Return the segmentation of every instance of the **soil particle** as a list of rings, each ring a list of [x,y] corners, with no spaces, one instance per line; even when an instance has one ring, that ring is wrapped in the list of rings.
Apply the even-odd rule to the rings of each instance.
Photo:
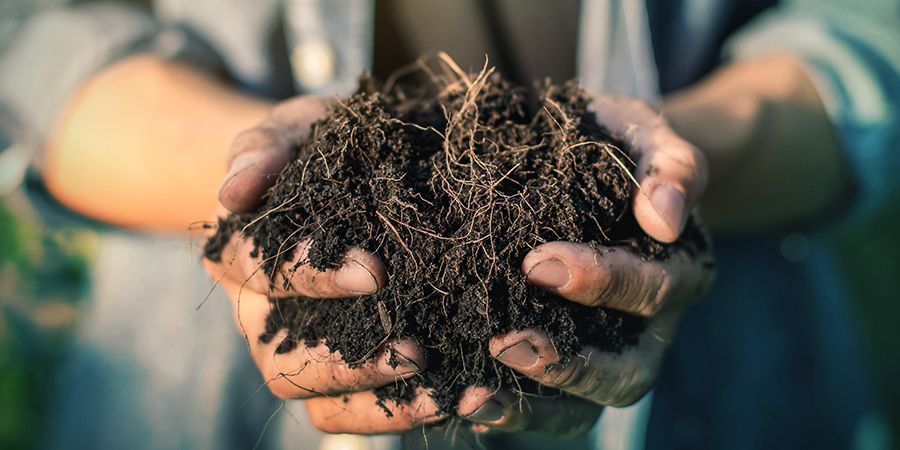
[[[555,395],[495,361],[487,351],[490,337],[515,329],[536,328],[548,333],[564,364],[586,345],[611,353],[634,344],[645,325],[644,319],[608,309],[586,307],[559,298],[527,283],[520,266],[527,251],[546,242],[564,240],[628,249],[647,259],[663,259],[677,248],[699,253],[706,245],[698,226],[691,220],[679,242],[662,245],[644,234],[633,218],[630,205],[636,187],[629,174],[634,167],[628,146],[611,138],[586,109],[590,98],[573,82],[557,85],[544,82],[529,90],[511,84],[487,69],[476,75],[445,70],[438,76],[433,71],[424,83],[403,82],[382,86],[364,79],[357,93],[338,102],[328,116],[314,125],[308,138],[297,144],[297,157],[282,172],[258,212],[224,217],[204,250],[207,258],[219,261],[229,236],[239,231],[252,238],[266,274],[281,271],[288,280],[298,265],[288,264],[301,241],[309,240],[307,263],[320,270],[341,266],[346,249],[356,245],[381,256],[390,280],[383,290],[373,295],[325,301],[301,297],[273,300],[262,340],[269,343],[280,329],[289,332],[276,351],[285,353],[300,344],[312,345],[323,341],[353,366],[380,355],[385,343],[401,337],[416,339],[427,352],[428,368],[419,376],[377,390],[380,402],[410,400],[417,388],[429,388],[442,411],[451,412],[463,388],[473,385]]]

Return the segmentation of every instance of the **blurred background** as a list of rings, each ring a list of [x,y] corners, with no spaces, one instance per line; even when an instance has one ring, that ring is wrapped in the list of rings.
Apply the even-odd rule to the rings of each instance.
[[[37,213],[32,200],[12,182],[16,175],[0,172],[0,449],[32,448],[38,442],[42,425],[50,411],[52,389],[46,388],[66,382],[60,378],[61,369],[69,357],[86,309],[90,307],[91,270],[97,251],[99,229],[78,221],[55,221]],[[878,401],[887,415],[889,429],[894,442],[900,442],[900,324],[900,232],[900,207],[871,218],[866,224],[840,236],[840,263],[850,276],[850,287],[857,300],[849,306],[863,335],[867,355],[863,358],[871,364]],[[803,260],[806,242],[803,236],[794,234],[782,240],[782,252],[789,261],[793,256]],[[5,142],[0,141],[0,158],[23,157]],[[183,252],[186,258],[197,246],[184,240]],[[900,205],[899,197],[891,204]],[[185,301],[197,303],[199,298]]]
[[[90,288],[89,274],[96,231],[86,227],[58,226],[42,223],[19,191],[0,196],[0,449],[30,448],[39,436],[41,420],[48,408],[47,384],[60,382],[56,376],[66,357],[70,342],[79,324],[80,309],[87,306],[83,301]],[[900,230],[900,209],[876,218],[858,232],[842,236],[841,262],[851,275],[852,287],[860,301],[852,306],[864,336],[877,379],[879,399],[888,416],[894,443],[900,441],[900,327],[900,234],[883,232],[887,230]]]
[[[41,429],[41,421],[47,407],[50,390],[45,387],[58,383],[56,375],[66,357],[73,331],[78,325],[80,302],[89,290],[89,269],[94,240],[91,231],[75,229],[53,229],[41,224],[28,204],[17,193],[4,196],[0,201],[0,449],[28,448],[34,445]]]

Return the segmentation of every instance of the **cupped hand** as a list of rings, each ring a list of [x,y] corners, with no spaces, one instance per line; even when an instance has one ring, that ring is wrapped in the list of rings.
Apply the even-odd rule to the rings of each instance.
[[[635,403],[652,387],[665,352],[672,340],[683,311],[707,291],[714,277],[712,255],[689,255],[684,251],[676,251],[664,261],[646,261],[626,248],[598,248],[575,242],[550,242],[533,249],[523,260],[522,269],[531,283],[570,301],[593,307],[611,308],[647,318],[647,326],[635,345],[618,354],[600,351],[588,345],[562,366],[550,338],[538,329],[515,330],[490,340],[490,351],[499,362],[547,386],[557,388],[568,395],[552,400],[555,413],[548,414],[541,399],[513,396],[506,392],[486,394],[482,403],[492,410],[492,414],[473,418],[478,430],[516,430],[529,429],[560,434],[574,434],[587,430],[595,422],[603,406],[625,406]],[[640,185],[635,190],[633,209],[637,221],[645,232],[658,241],[668,243],[677,240],[706,185],[707,171],[703,155],[693,146],[678,136],[655,110],[640,100],[624,97],[599,97],[591,104],[597,119],[614,137],[630,144],[637,157],[635,176]]]
[[[374,293],[386,284],[387,276],[382,262],[375,254],[354,247],[345,254],[343,264],[338,268],[320,271],[306,264],[295,264],[306,259],[307,243],[301,243],[293,253],[293,260],[278,265],[284,269],[270,274],[262,270],[261,256],[251,257],[252,239],[238,232],[233,235],[222,252],[222,262],[204,261],[208,273],[229,295],[237,327],[245,338],[253,359],[272,393],[282,399],[306,399],[309,418],[315,427],[333,432],[378,433],[399,431],[443,419],[437,413],[437,407],[423,391],[410,404],[388,405],[392,410],[391,418],[378,406],[372,389],[411,377],[426,367],[425,355],[414,341],[404,340],[386,343],[377,358],[352,368],[336,353],[331,353],[323,342],[309,347],[301,342],[292,350],[284,353],[276,351],[287,333],[282,332],[266,343],[259,340],[265,331],[266,318],[272,309],[268,298],[303,296],[322,299],[343,298]],[[293,146],[309,132],[312,123],[326,114],[328,103],[317,97],[297,97],[275,106],[265,122],[236,136],[229,154],[229,170],[219,192],[220,203],[229,211],[237,213],[253,212],[262,204],[262,196],[275,182],[281,170],[293,157]]]
[[[587,347],[567,365],[545,369],[560,360],[547,336],[538,330],[522,330],[495,337],[490,343],[491,352],[502,363],[546,385],[559,388],[566,394],[557,398],[521,397],[505,390],[495,391],[477,387],[466,388],[455,413],[475,423],[475,430],[534,431],[563,436],[579,435],[589,429],[600,415],[602,405],[622,406],[635,402],[650,388],[683,309],[704,292],[712,280],[711,264],[678,252],[665,261],[646,262],[623,248],[597,249],[571,242],[551,242],[535,249],[523,260],[523,270],[530,281],[567,299],[591,306],[613,308],[648,317],[648,325],[636,346],[616,355]],[[412,340],[388,343],[379,358],[352,369],[322,344],[310,348],[301,344],[288,353],[278,354],[276,350],[284,334],[267,343],[259,342],[270,307],[268,297],[308,296],[326,299],[373,293],[386,284],[386,274],[379,258],[359,248],[349,250],[341,267],[320,272],[305,264],[287,273],[264,274],[260,269],[261,260],[249,256],[253,244],[237,233],[223,252],[223,264],[206,263],[211,276],[220,281],[232,299],[235,319],[269,388],[278,398],[304,398],[312,425],[325,432],[366,433],[399,432],[445,419],[426,391],[419,392],[409,404],[386,403],[391,415],[378,406],[372,389],[416,374],[426,366],[423,351]],[[640,185],[634,200],[635,217],[644,230],[659,241],[670,242],[676,240],[705,185],[706,171],[702,155],[675,134],[650,107],[629,98],[603,98],[594,103],[598,120],[615,136],[630,142],[639,153],[637,175]],[[326,111],[321,99],[299,98],[277,106],[268,120],[236,138],[231,155],[231,168],[220,192],[220,202],[232,212],[251,212],[261,204],[260,198],[292,155],[291,144],[308,132],[309,125]],[[306,244],[299,245],[294,259],[305,260]],[[387,364],[393,353],[400,365]]]

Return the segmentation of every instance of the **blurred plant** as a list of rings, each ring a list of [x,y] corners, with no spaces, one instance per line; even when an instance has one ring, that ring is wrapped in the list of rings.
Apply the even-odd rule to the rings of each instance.
[[[900,314],[900,279],[897,275],[900,264],[900,220],[900,209],[890,209],[874,218],[865,226],[844,235],[839,242],[839,260],[843,269],[848,275],[851,290],[856,298],[852,306],[858,315],[861,332],[869,345],[867,350],[874,366],[876,386],[873,390],[886,411],[895,444],[900,446],[900,386],[897,382],[900,378],[900,328],[896,325]],[[900,198],[894,198],[893,204],[900,205]]]
[[[94,246],[94,240],[90,232],[70,230],[49,230],[41,225],[29,210],[8,197],[0,200],[0,448],[30,448],[36,444],[42,428],[42,419],[50,390],[46,387],[54,385],[56,371],[65,354],[78,314],[75,303],[85,296],[88,286],[89,257]]]

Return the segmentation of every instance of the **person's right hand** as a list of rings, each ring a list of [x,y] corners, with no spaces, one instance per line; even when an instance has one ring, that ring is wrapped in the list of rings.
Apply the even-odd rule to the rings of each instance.
[[[334,433],[373,434],[400,432],[442,421],[447,414],[439,414],[437,405],[426,391],[420,391],[410,403],[385,402],[390,414],[377,404],[373,389],[414,376],[426,367],[425,353],[414,341],[404,339],[386,344],[378,357],[351,369],[338,353],[331,353],[324,343],[309,348],[300,342],[294,350],[280,354],[276,352],[286,333],[282,329],[268,344],[260,341],[271,306],[268,298],[303,296],[327,300],[371,294],[386,286],[387,275],[379,257],[363,249],[353,248],[346,252],[343,266],[321,272],[303,263],[294,271],[295,262],[306,259],[307,247],[301,242],[292,259],[279,266],[291,269],[277,271],[274,281],[262,270],[260,257],[249,257],[253,247],[252,239],[236,232],[222,252],[222,262],[203,261],[210,275],[230,296],[235,321],[267,386],[280,399],[304,399],[310,423],[319,430]],[[326,113],[328,104],[320,98],[299,97],[277,105],[263,123],[239,135],[234,141],[230,155],[230,169],[221,188],[219,198],[224,208],[232,212],[252,212],[261,205],[261,198],[293,155],[292,146],[309,132],[310,125]],[[527,429],[560,436],[582,435],[596,420],[600,410],[585,402],[535,398],[528,402],[528,413],[504,419],[504,429]],[[497,408],[493,407],[502,396],[485,388],[469,387],[460,395],[455,413],[476,423],[496,421]],[[393,353],[401,364],[395,367],[387,363]]]
[[[278,270],[273,281],[261,268],[262,259],[251,257],[252,239],[236,232],[222,253],[222,262],[203,261],[210,276],[224,288],[230,297],[236,323],[267,386],[280,399],[305,399],[310,420],[319,429],[334,432],[379,433],[402,431],[440,420],[436,405],[424,391],[409,404],[401,405],[389,403],[393,416],[389,417],[377,403],[372,389],[407,378],[424,369],[426,362],[424,353],[413,341],[403,340],[386,344],[379,357],[351,369],[338,353],[331,353],[323,342],[311,348],[300,342],[294,350],[280,354],[275,352],[286,335],[282,329],[268,344],[260,341],[270,309],[269,298],[303,296],[323,299],[352,297],[374,293],[386,284],[387,276],[381,261],[376,255],[358,248],[349,250],[341,267],[320,272],[304,263],[295,270]],[[255,211],[261,204],[261,197],[276,180],[280,171],[293,157],[293,146],[307,134],[312,123],[326,114],[328,103],[317,97],[298,97],[276,105],[263,123],[238,135],[233,142],[229,157],[229,171],[219,191],[220,203],[229,211],[239,213]],[[287,261],[281,267],[293,268],[295,262],[305,260],[307,249],[302,243],[294,254],[294,262]],[[400,364],[394,367],[387,362],[393,352]]]

